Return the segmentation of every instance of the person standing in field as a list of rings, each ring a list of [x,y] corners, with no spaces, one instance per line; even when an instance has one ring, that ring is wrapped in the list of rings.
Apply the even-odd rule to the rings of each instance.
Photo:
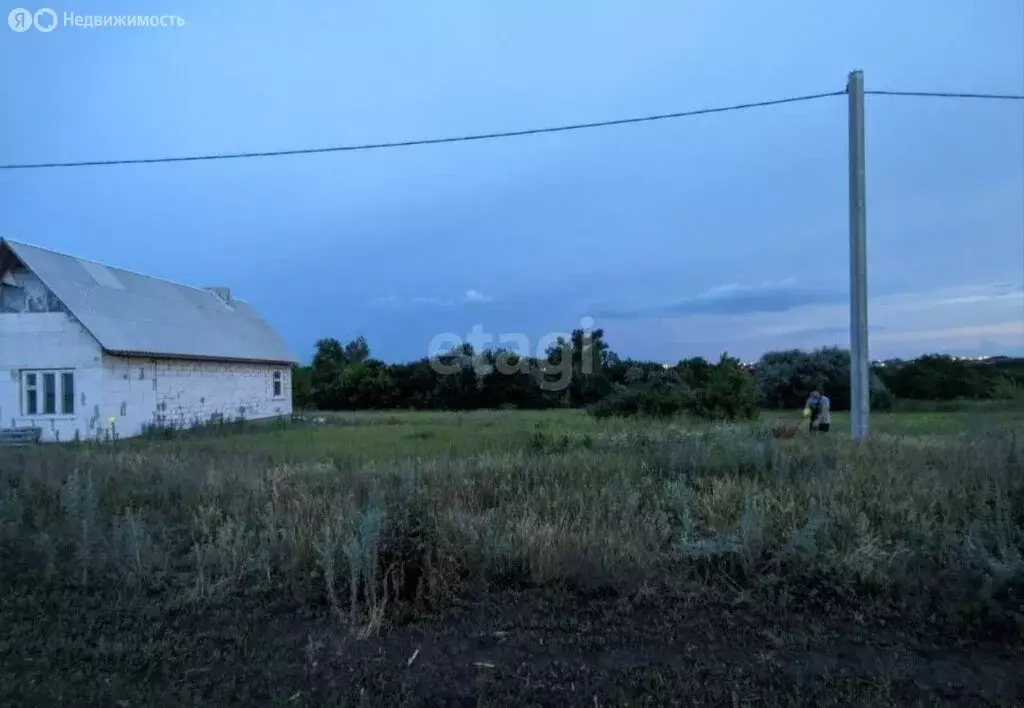
[[[830,428],[830,400],[816,388],[810,394],[805,405],[805,415],[809,415],[810,419],[809,428],[810,432],[829,432]]]

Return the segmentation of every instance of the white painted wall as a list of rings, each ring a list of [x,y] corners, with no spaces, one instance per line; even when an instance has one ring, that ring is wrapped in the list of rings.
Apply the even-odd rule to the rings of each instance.
[[[0,427],[18,427],[37,426],[43,429],[43,439],[49,441],[74,439],[76,429],[83,438],[88,435],[81,413],[99,400],[103,377],[102,355],[98,343],[70,316],[61,312],[31,313],[0,313]],[[45,416],[23,417],[22,412],[21,372],[25,369],[73,369],[75,373],[75,416]]]
[[[131,437],[142,433],[144,425],[158,422],[187,426],[208,421],[217,414],[227,420],[268,418],[292,413],[292,392],[290,366],[284,365],[214,362],[117,357],[104,354],[96,341],[73,317],[64,312],[0,312],[0,427],[38,426],[43,429],[43,441],[69,441],[77,434],[82,438],[103,437],[112,427],[119,437]],[[22,370],[72,369],[75,375],[75,415],[24,416],[21,383]],[[281,372],[281,392],[276,398],[273,394],[273,372]]]

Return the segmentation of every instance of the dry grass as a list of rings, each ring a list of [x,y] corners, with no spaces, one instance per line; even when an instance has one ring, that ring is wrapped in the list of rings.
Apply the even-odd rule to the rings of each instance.
[[[546,583],[629,592],[669,575],[709,578],[748,587],[764,583],[828,583],[852,597],[879,598],[976,622],[981,616],[1010,628],[1022,619],[1021,590],[1024,583],[1024,439],[1020,424],[1002,419],[983,432],[948,433],[928,440],[887,433],[857,449],[841,436],[776,440],[739,425],[686,431],[678,426],[586,422],[579,417],[533,416],[511,431],[498,424],[516,414],[495,413],[466,416],[403,416],[389,425],[370,417],[313,430],[301,428],[105,447],[66,447],[3,453],[0,459],[0,582],[17,586],[147,594],[163,603],[214,603],[242,593],[276,593],[307,604],[326,604],[338,620],[364,636],[392,618],[486,587]],[[363,435],[388,453],[340,450],[339,440]],[[296,454],[295,441],[312,441],[321,455]]]

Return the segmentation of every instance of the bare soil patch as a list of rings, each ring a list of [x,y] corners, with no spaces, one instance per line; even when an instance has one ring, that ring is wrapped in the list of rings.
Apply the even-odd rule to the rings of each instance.
[[[401,626],[388,626],[362,640],[323,610],[266,604],[260,597],[239,598],[200,610],[191,605],[177,611],[135,599],[134,605],[97,597],[4,598],[2,610],[5,637],[0,643],[0,705],[162,706],[207,705],[523,706],[698,705],[762,706],[895,705],[1017,705],[1024,697],[1024,657],[1018,641],[953,638],[938,625],[909,623],[879,609],[867,616],[810,596],[796,609],[785,610],[695,588],[627,597],[601,597],[548,589],[493,592]]]

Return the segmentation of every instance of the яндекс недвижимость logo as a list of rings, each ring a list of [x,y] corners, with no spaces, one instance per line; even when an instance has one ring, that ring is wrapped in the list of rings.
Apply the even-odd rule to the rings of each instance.
[[[33,12],[23,8],[17,8],[9,12],[8,23],[11,29],[17,32],[24,32],[34,27],[41,32],[51,32],[57,27],[57,16],[54,10],[47,8],[43,8]]]
[[[185,27],[185,21],[182,17],[174,15],[83,15],[73,12],[63,12],[62,25],[66,27],[86,29],[93,29],[113,27],[131,27],[154,28]],[[23,33],[33,28],[40,32],[49,33],[58,27],[58,13],[50,8],[42,8],[33,12],[24,8],[15,8],[8,13],[8,25],[14,32]]]

